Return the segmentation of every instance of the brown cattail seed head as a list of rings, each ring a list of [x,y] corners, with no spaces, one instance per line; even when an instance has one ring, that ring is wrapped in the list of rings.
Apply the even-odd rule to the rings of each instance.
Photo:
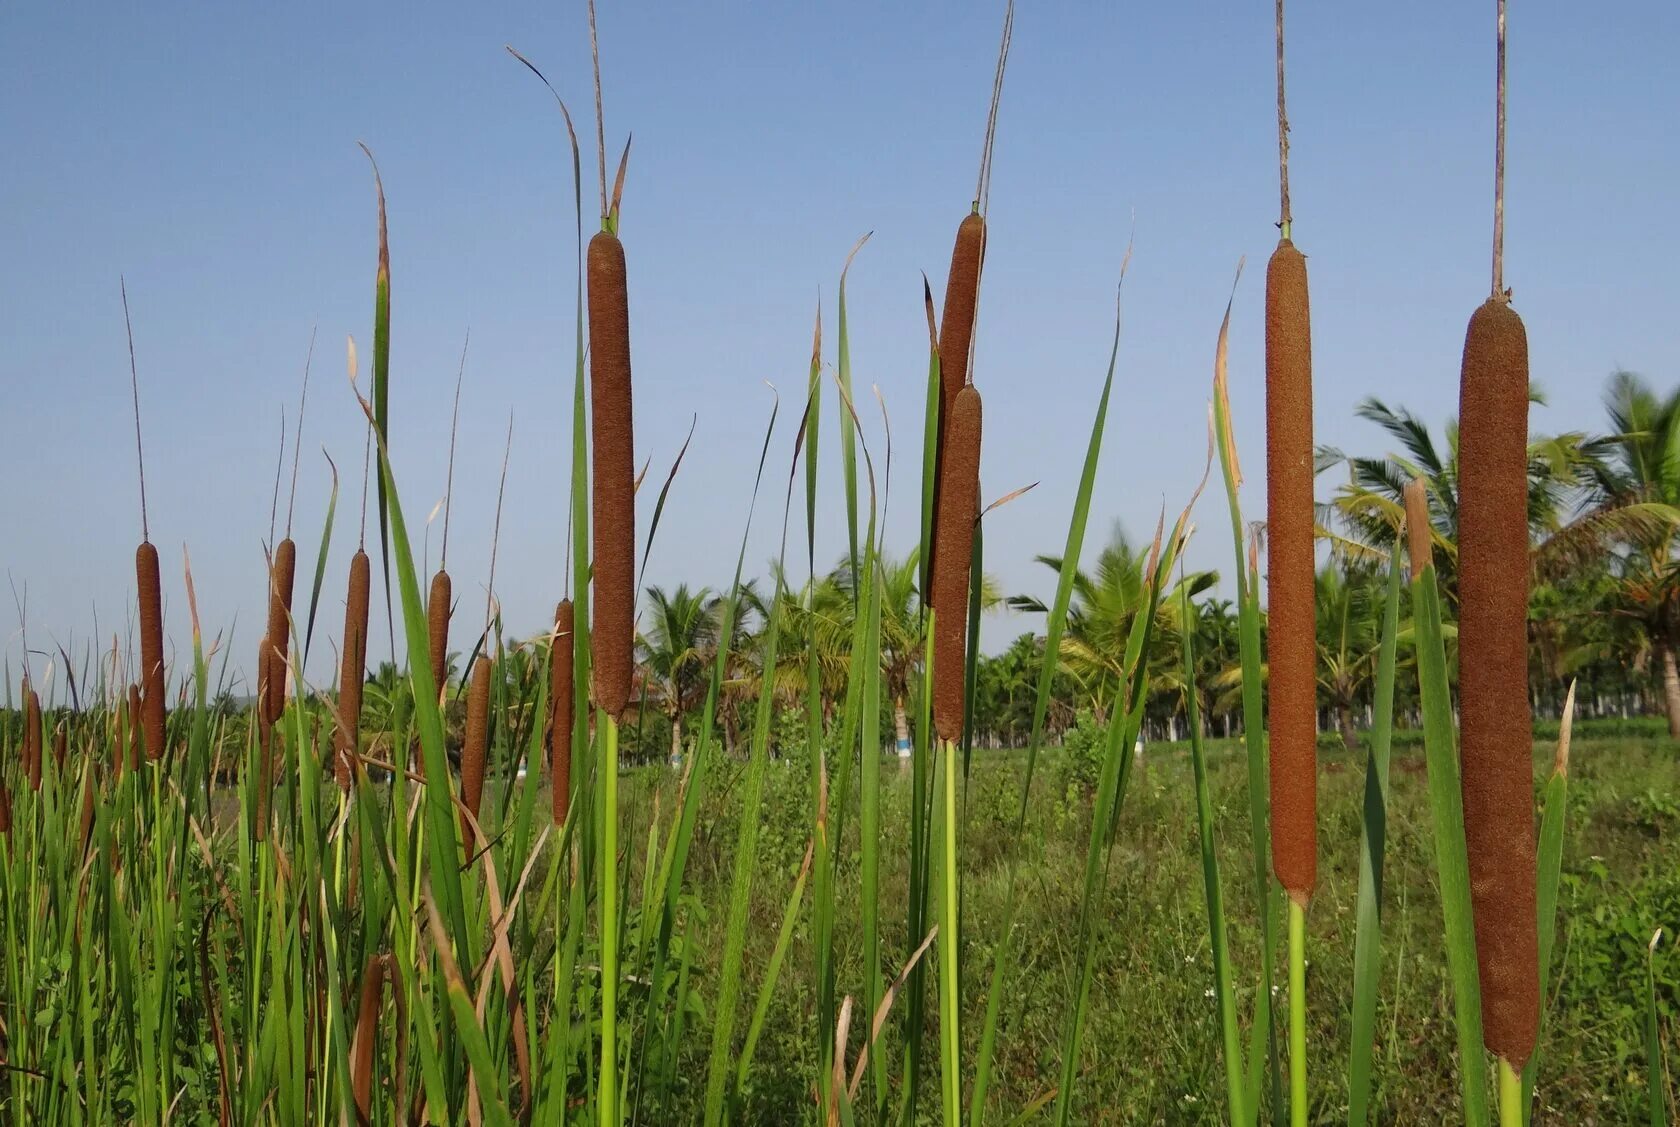
[[[591,394],[595,615],[592,636],[592,687],[596,705],[614,718],[621,716],[629,702],[633,669],[635,533],[631,365],[626,267],[622,244],[616,236],[603,230],[589,241],[587,260]]]
[[[381,1005],[383,987],[389,956],[375,955],[368,959],[361,982],[359,1006],[352,1047],[351,1079],[354,1098],[361,1122],[370,1122],[375,1052],[375,1036]]]
[[[31,790],[36,791],[40,789],[42,774],[42,722],[39,695],[33,688],[27,688],[25,695],[23,746],[24,765]]]
[[[967,636],[967,613],[974,527],[978,508],[978,477],[981,443],[981,397],[974,387],[964,387],[955,397],[945,436],[937,510],[934,515],[936,555],[932,582],[935,610],[933,714],[938,738],[949,741],[961,739],[964,722],[965,655]]]
[[[445,688],[449,620],[452,596],[452,579],[441,567],[432,579],[427,609],[428,613],[428,632],[429,652],[434,691],[441,696]]]
[[[115,711],[114,719],[115,737],[112,746],[112,763],[113,780],[120,780],[124,770],[130,741],[129,732],[129,711],[126,693],[119,697]]]
[[[461,756],[461,781],[463,802],[476,822],[480,812],[486,766],[492,663],[488,657],[481,655],[475,660],[470,683],[463,746]],[[475,837],[471,824],[463,818],[463,837],[470,850]]]
[[[1463,354],[1460,407],[1459,514],[1459,628],[1462,790],[1486,1048],[1519,1068],[1534,1048],[1539,1021],[1535,838],[1531,715],[1528,696],[1527,610],[1530,567],[1527,507],[1528,348],[1523,322],[1502,298],[1480,305],[1470,320]]]
[[[129,761],[131,769],[138,770],[141,761],[143,714],[142,693],[138,684],[130,684],[128,691],[128,715]]]
[[[359,730],[365,670],[370,584],[370,559],[364,550],[358,549],[351,561],[340,677],[338,706],[341,723],[337,730],[335,741],[336,754],[335,777],[341,788],[348,790],[353,782],[352,757],[359,752]]]
[[[1268,263],[1265,317],[1266,369],[1268,548],[1268,705],[1272,862],[1277,879],[1294,900],[1305,905],[1316,884],[1316,647],[1313,477],[1314,473],[1310,328],[1306,259],[1287,238],[1281,241]]]
[[[553,821],[556,826],[562,825],[568,814],[575,705],[574,686],[574,608],[571,599],[565,599],[558,604],[555,617],[555,636],[551,657],[551,713],[550,746]]]
[[[1407,483],[1404,489],[1404,506],[1410,577],[1414,582],[1432,559],[1432,545],[1431,524],[1429,515],[1426,482],[1420,477]]]
[[[85,855],[90,840],[94,813],[94,800],[93,771],[90,764],[84,771],[84,780],[79,820],[79,833],[80,851]]]
[[[136,557],[141,644],[141,726],[147,757],[154,760],[162,758],[165,748],[165,673],[163,663],[163,645],[161,591],[158,553],[148,540],[138,547]]]
[[[278,542],[273,558],[267,632],[272,651],[265,703],[266,720],[270,723],[277,722],[285,709],[286,685],[289,678],[287,663],[291,625],[290,620],[296,560],[296,545],[289,537]]]
[[[948,424],[958,392],[966,385],[986,233],[985,219],[972,211],[959,225],[946,286],[944,309],[937,342],[940,365],[940,413],[936,454],[934,506],[937,513],[943,480],[941,469]],[[936,571],[939,544],[936,539],[929,549],[928,568],[930,576]],[[928,605],[933,606],[936,592],[929,591]]]
[[[68,755],[68,731],[66,726],[61,725],[55,732],[54,745],[54,753],[55,767],[62,772]]]

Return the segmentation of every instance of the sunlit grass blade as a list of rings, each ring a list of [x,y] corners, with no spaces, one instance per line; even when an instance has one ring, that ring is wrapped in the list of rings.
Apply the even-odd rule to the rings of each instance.
[[[297,663],[300,670],[306,667],[320,594],[322,588],[334,523],[339,487],[337,470],[331,459],[327,456],[332,475],[332,482],[316,566],[313,578],[302,651]]]

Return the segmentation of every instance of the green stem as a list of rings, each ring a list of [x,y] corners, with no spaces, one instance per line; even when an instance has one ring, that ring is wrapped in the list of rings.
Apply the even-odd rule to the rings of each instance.
[[[1292,1127],[1305,1127],[1307,1120],[1305,963],[1305,907],[1291,896],[1288,911],[1290,1038],[1289,1052],[1291,1119]]]
[[[1523,1105],[1521,1072],[1501,1056],[1498,1061],[1499,1110],[1501,1127],[1521,1127],[1523,1119],[1522,1111]]]
[[[960,1049],[959,1024],[957,850],[956,742],[940,740],[943,780],[943,879],[940,945],[941,951],[941,980],[942,1037],[945,1049],[943,1062],[946,1123],[959,1122],[961,1082],[958,1066]]]
[[[599,1121],[602,1127],[617,1127],[617,1065],[618,909],[618,885],[616,865],[618,800],[617,787],[618,722],[603,712],[600,721],[604,730],[600,778],[602,802],[600,863],[601,867],[600,909],[602,983],[602,1034],[600,1075],[598,1091]]]

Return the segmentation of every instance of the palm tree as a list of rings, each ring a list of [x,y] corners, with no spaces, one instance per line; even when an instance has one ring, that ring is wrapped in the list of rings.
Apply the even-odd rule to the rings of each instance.
[[[1613,592],[1600,613],[1637,623],[1643,646],[1635,661],[1654,656],[1660,666],[1664,699],[1671,737],[1680,738],[1680,669],[1675,652],[1680,643],[1680,568],[1675,539],[1680,536],[1680,389],[1662,398],[1635,373],[1620,371],[1611,376],[1605,399],[1611,433],[1596,446],[1603,453],[1593,461],[1589,499],[1580,517],[1549,540],[1540,553],[1542,565],[1561,570],[1578,569],[1607,552]]]
[[[1426,482],[1438,574],[1448,606],[1457,607],[1458,461],[1458,428],[1456,419],[1448,419],[1443,441],[1438,443],[1426,424],[1404,407],[1392,407],[1376,397],[1367,397],[1356,407],[1356,415],[1381,427],[1400,446],[1400,452],[1381,457],[1349,457],[1332,447],[1320,447],[1317,466],[1321,472],[1341,462],[1347,465],[1350,479],[1340,487],[1323,516],[1338,518],[1348,535],[1323,530],[1338,552],[1356,558],[1385,561],[1402,524],[1404,486],[1417,477]],[[1528,515],[1532,539],[1539,544],[1562,527],[1572,499],[1594,470],[1599,452],[1597,444],[1578,431],[1551,436],[1533,435],[1529,444]],[[1530,402],[1543,405],[1544,397],[1534,389]]]
[[[1149,597],[1151,545],[1133,546],[1117,524],[1091,571],[1077,571],[1061,648],[1062,663],[1079,685],[1099,721],[1106,719],[1107,704],[1116,699],[1121,684],[1131,671],[1126,664],[1126,647],[1134,621]],[[1156,639],[1145,658],[1151,665],[1150,686],[1154,692],[1178,694],[1183,681],[1179,658],[1181,595],[1198,595],[1218,580],[1214,572],[1197,572],[1184,577],[1164,593],[1156,609]],[[1019,595],[1009,598],[1010,607],[1027,613],[1047,613],[1047,607],[1037,596]],[[1060,557],[1040,555],[1038,561],[1059,574],[1064,563]]]
[[[648,627],[638,640],[649,696],[671,724],[671,761],[679,761],[682,752],[683,716],[701,704],[706,688],[709,657],[717,643],[719,599],[704,587],[691,591],[685,583],[669,593],[657,585],[648,588],[649,616]]]
[[[1374,677],[1381,626],[1382,589],[1375,573],[1357,564],[1344,567],[1333,561],[1317,573],[1315,588],[1317,614],[1318,684],[1321,696],[1335,715],[1346,749],[1356,751],[1358,738],[1355,713]]]

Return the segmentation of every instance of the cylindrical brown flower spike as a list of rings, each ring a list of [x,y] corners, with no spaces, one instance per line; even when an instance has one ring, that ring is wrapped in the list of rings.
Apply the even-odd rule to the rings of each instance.
[[[1539,1018],[1539,990],[1531,711],[1529,706],[1527,616],[1530,567],[1527,503],[1528,348],[1523,322],[1501,296],[1480,305],[1469,322],[1462,363],[1459,443],[1459,627],[1462,790],[1486,1048],[1520,1069],[1534,1048]]]
[[[575,705],[574,688],[574,610],[572,600],[566,599],[558,604],[555,617],[555,635],[551,657],[551,702],[550,753],[553,821],[556,826],[563,825],[568,814]]]
[[[480,812],[486,766],[492,663],[487,656],[481,655],[475,660],[470,683],[464,737],[461,758],[461,776],[462,800],[475,822]],[[463,817],[463,839],[470,853],[476,837],[471,824]]]
[[[353,1037],[351,1075],[353,1096],[361,1122],[370,1122],[375,1050],[375,1034],[381,1006],[383,987],[389,956],[373,954],[367,962],[361,982],[358,1015]]]
[[[148,540],[139,545],[136,556],[141,647],[141,725],[147,757],[153,760],[162,759],[165,749],[165,674],[163,660],[162,611],[158,552]]]
[[[448,628],[452,596],[452,579],[441,567],[432,579],[427,607],[429,652],[434,689],[441,697],[445,689],[448,636]]]
[[[954,245],[938,338],[940,369],[940,412],[935,468],[934,509],[939,512],[943,477],[942,467],[949,422],[958,393],[966,387],[986,235],[986,221],[978,212],[972,212],[960,222]],[[928,571],[930,576],[936,573],[939,543],[936,537],[929,548]],[[927,604],[934,607],[937,596],[936,586],[932,582]]]
[[[130,743],[129,728],[129,710],[126,693],[118,698],[114,719],[115,737],[112,747],[112,760],[111,767],[113,780],[120,780],[124,771]]]
[[[142,747],[143,707],[141,690],[138,684],[130,684],[128,691],[128,711],[127,715],[129,750],[129,765],[131,769],[138,770],[141,761]]]
[[[592,686],[595,705],[615,719],[622,715],[629,702],[633,669],[635,533],[634,495],[635,487],[632,417],[632,390],[626,265],[622,244],[615,234],[602,230],[591,239],[587,251],[588,309],[591,376],[591,395],[595,617],[592,634]]]
[[[267,634],[272,649],[265,705],[268,723],[276,723],[284,711],[289,673],[287,663],[291,625],[290,618],[295,573],[296,553],[295,543],[288,537],[279,542],[274,553],[267,625]]]
[[[1432,561],[1432,534],[1428,506],[1426,482],[1421,478],[1413,478],[1404,488],[1403,494],[1410,577],[1414,582]]]
[[[359,752],[359,730],[365,670],[370,584],[370,559],[364,550],[359,549],[351,560],[341,665],[338,706],[341,722],[335,736],[335,778],[342,789],[349,790],[353,781],[352,757]]]
[[[42,720],[38,693],[26,683],[25,696],[23,747],[23,759],[28,782],[32,791],[39,791],[42,777]]]
[[[1281,240],[1268,265],[1265,318],[1267,396],[1268,706],[1272,862],[1276,877],[1292,899],[1305,906],[1316,884],[1316,661],[1313,479],[1314,475],[1310,327],[1306,260],[1289,239]]]
[[[964,722],[965,659],[970,570],[978,493],[978,477],[981,443],[981,397],[973,386],[962,388],[953,401],[941,467],[942,480],[935,520],[936,567],[932,579],[935,609],[933,712],[936,734],[948,742],[961,739]]]

